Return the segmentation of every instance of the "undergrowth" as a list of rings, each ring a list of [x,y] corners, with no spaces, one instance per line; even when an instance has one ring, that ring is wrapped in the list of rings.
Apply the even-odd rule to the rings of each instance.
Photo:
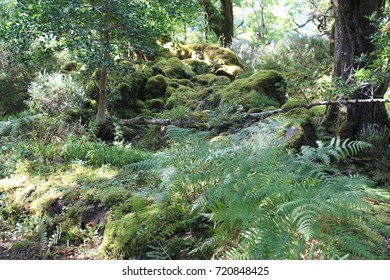
[[[376,222],[371,215],[372,207],[370,201],[388,201],[388,195],[373,188],[374,182],[355,174],[346,176],[331,165],[333,161],[342,161],[370,147],[366,142],[334,139],[329,143],[317,142],[317,147],[303,146],[299,153],[287,153],[285,139],[276,135],[281,129],[281,124],[277,121],[252,126],[230,136],[219,136],[210,140],[207,133],[195,133],[190,130],[173,127],[168,128],[167,135],[171,142],[171,148],[145,161],[131,165],[131,170],[156,172],[160,177],[159,191],[153,194],[162,209],[169,207],[172,211],[188,212],[194,217],[206,217],[212,232],[208,237],[199,242],[190,255],[206,249],[213,251],[211,258],[236,259],[369,259],[385,258],[383,235],[388,229]]]

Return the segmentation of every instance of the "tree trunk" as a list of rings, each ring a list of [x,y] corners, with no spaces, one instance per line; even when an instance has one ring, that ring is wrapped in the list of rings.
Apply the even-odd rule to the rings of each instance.
[[[103,46],[103,59],[101,71],[100,76],[100,88],[98,108],[97,117],[97,121],[99,126],[106,125],[106,117],[107,93],[107,79],[109,59],[109,50],[110,46],[109,37],[108,14],[108,6],[107,1],[105,1],[102,8],[103,18],[102,44]]]
[[[368,17],[375,12],[379,15],[381,14],[381,8],[384,7],[385,0],[332,0],[333,9],[335,20],[335,35],[333,77],[334,80],[340,79],[344,81],[348,87],[352,76],[357,68],[356,58],[362,54],[369,54],[373,52],[375,47],[370,37],[375,31],[375,27],[371,25]],[[383,103],[359,103],[357,104],[347,104],[336,106],[328,106],[326,118],[324,124],[328,127],[336,125],[337,131],[340,137],[347,138],[354,138],[362,128],[369,124],[375,124],[381,126],[388,124],[387,112]],[[379,86],[369,85],[360,88],[354,92],[352,98],[357,99],[378,99],[383,98],[385,92],[388,87],[388,81]]]
[[[205,12],[209,28],[215,33],[219,40],[221,45],[225,47],[229,47],[232,43],[234,31],[233,16],[233,9],[232,0],[221,0],[221,11],[218,10],[213,4],[211,0],[198,0],[198,2],[202,7]]]

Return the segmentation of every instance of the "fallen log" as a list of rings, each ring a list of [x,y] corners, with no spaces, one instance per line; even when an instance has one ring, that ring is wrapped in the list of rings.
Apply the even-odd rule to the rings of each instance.
[[[120,119],[118,124],[125,125],[151,125],[166,126],[171,125],[188,128],[192,127],[193,128],[198,127],[207,128],[209,124],[198,122],[194,120],[188,119],[183,119],[175,120],[160,118],[147,117],[143,116],[139,116],[131,119]],[[390,99],[353,99],[349,100],[324,101],[320,101],[306,104],[301,106],[293,107],[296,108],[304,108],[309,109],[316,106],[331,105],[341,105],[363,103],[383,103],[390,102]],[[276,114],[281,113],[285,113],[289,112],[282,109],[277,109],[275,110],[268,111],[257,113],[252,113],[247,115],[246,118],[254,120],[263,119]]]

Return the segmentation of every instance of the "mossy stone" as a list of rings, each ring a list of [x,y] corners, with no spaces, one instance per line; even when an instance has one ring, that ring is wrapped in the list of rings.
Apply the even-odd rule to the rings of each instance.
[[[165,59],[161,60],[152,67],[153,70],[159,73],[164,73],[166,77],[184,79],[189,79],[194,76],[195,76],[195,74],[191,69],[191,68],[183,64],[178,58],[174,57],[171,58],[165,61]]]
[[[301,98],[291,98],[287,100],[285,104],[283,104],[281,108],[284,111],[282,112],[287,112],[292,109],[296,108],[300,108],[304,107],[307,103],[308,102]]]
[[[216,45],[196,44],[189,44],[187,45],[182,45],[176,50],[174,54],[180,59],[192,59],[203,60],[209,65],[233,65],[242,66],[240,62],[238,57],[230,50]]]
[[[152,98],[160,98],[165,96],[166,90],[168,86],[168,84],[167,80],[163,75],[159,74],[148,79],[145,86],[144,91],[142,98],[144,100]]]
[[[268,70],[266,71],[260,71],[255,73],[248,78],[244,78],[236,80],[227,87],[220,91],[222,98],[220,103],[228,103],[235,102],[243,106],[246,111],[252,108],[260,108],[269,106],[273,106],[277,107],[283,104],[286,100],[284,87],[285,85],[283,77],[276,71]]]
[[[238,74],[243,73],[244,71],[240,66],[234,65],[221,65],[215,72],[214,70],[214,74],[218,76],[225,76],[229,78],[230,80],[234,80]]]
[[[211,73],[206,73],[208,74],[203,74],[197,75],[192,78],[191,79],[192,82],[201,85],[211,85],[215,80],[217,76]]]
[[[197,59],[185,59],[181,62],[185,65],[191,68],[192,71],[197,75],[209,73],[211,69],[210,65],[208,64],[204,61]]]
[[[169,84],[174,83],[178,84],[180,87],[180,85],[185,86],[192,88],[194,88],[194,84],[190,81],[192,80],[185,79],[181,79],[173,78],[171,79]]]
[[[162,110],[163,109],[165,105],[163,100],[159,99],[149,99],[151,100],[146,100],[145,103],[146,107],[150,109],[158,110]]]
[[[167,99],[166,103],[166,107],[167,109],[171,109],[175,107],[180,105],[187,106],[190,108],[195,109],[199,104],[202,100],[201,99],[201,92],[195,90],[189,87],[184,86],[180,86],[180,87],[172,92],[171,96]]]

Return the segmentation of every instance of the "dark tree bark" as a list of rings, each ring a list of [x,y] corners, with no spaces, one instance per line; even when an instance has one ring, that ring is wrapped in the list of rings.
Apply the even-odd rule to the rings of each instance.
[[[233,13],[233,9],[232,0],[220,0],[221,4],[221,11],[218,10],[213,4],[211,0],[198,0],[198,3],[201,5],[205,12],[209,28],[214,32],[219,39],[221,45],[225,47],[229,47],[232,43],[234,31],[233,18],[234,20]]]
[[[350,83],[350,79],[357,67],[356,58],[362,54],[370,54],[374,51],[375,47],[370,37],[375,31],[375,27],[371,25],[368,16],[371,16],[375,11],[379,16],[385,4],[386,0],[332,0],[333,9],[335,20],[335,35],[334,56],[333,79],[342,79],[348,86]],[[388,124],[387,112],[383,103],[358,103],[356,104],[347,104],[336,106],[328,106],[326,118],[324,124],[329,127],[336,125],[338,134],[344,138],[353,138],[362,128],[368,124],[375,124],[380,126],[384,126]],[[380,85],[368,85],[359,87],[354,93],[352,99],[378,99],[383,98],[385,92],[388,87],[388,81]]]

